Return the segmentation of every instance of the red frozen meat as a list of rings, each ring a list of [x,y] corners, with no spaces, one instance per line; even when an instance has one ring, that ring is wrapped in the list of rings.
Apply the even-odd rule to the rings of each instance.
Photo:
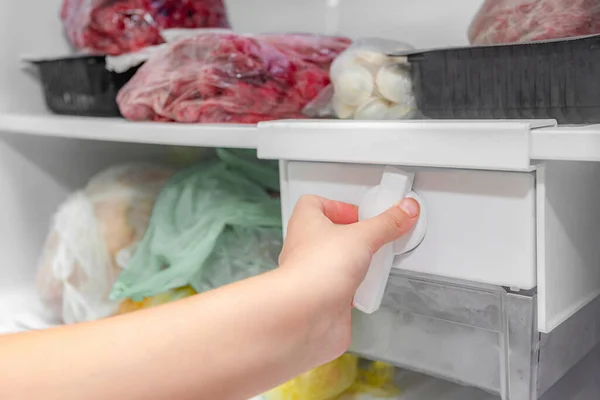
[[[524,42],[563,38],[600,33],[600,0],[486,0],[472,22],[469,31],[469,39],[472,44],[479,45]]]
[[[152,56],[118,94],[117,101],[124,117],[133,120],[172,121],[188,123],[255,123],[266,120],[303,117],[301,110],[329,84],[329,67],[334,58],[349,46],[350,40],[337,37],[302,35],[276,35],[254,36],[212,33],[180,39],[169,44],[165,48]]]
[[[89,52],[116,55],[138,50],[145,47],[162,43],[161,30],[169,28],[225,28],[229,27],[223,0],[64,0],[60,14],[65,30],[66,36],[76,49]]]

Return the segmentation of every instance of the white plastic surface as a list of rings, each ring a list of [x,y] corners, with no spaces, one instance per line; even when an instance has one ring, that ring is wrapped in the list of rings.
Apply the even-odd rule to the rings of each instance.
[[[600,125],[558,126],[551,120],[520,121],[516,120],[476,120],[464,121],[425,120],[419,121],[277,121],[260,124],[259,151],[260,157],[304,161],[343,162],[357,162],[373,164],[395,164],[463,168],[511,170],[527,170],[542,160],[600,161]]]
[[[365,278],[357,290],[354,299],[354,307],[366,313],[373,313],[379,309],[396,252],[402,254],[413,249],[408,247],[409,242],[403,242],[405,248],[394,243],[386,244],[374,255]],[[414,179],[414,172],[404,171],[391,167],[386,167],[382,175],[380,184],[367,191],[363,198],[359,207],[359,220],[365,220],[377,216],[392,207],[411,193]],[[413,231],[411,236],[415,237],[423,231],[419,230],[417,235]]]
[[[600,125],[552,127],[553,121],[377,121],[280,121],[264,123],[258,128],[253,125],[218,125],[147,123],[135,123],[117,119],[58,116],[43,112],[32,114],[4,113],[0,110],[0,131],[38,135],[124,142],[236,148],[258,148],[261,158],[304,160],[332,162],[356,162],[382,164],[401,163],[407,165],[509,170],[530,170],[536,160],[600,161]]]
[[[438,0],[371,0],[367,3],[363,0],[288,0],[252,0],[252,7],[244,7],[248,0],[225,0],[230,12],[233,26],[238,30],[254,32],[258,31],[269,32],[284,30],[294,32],[308,30],[313,32],[340,33],[354,38],[367,37],[381,37],[391,39],[401,38],[422,48],[468,43],[466,31],[471,20],[483,0],[463,0],[451,3]],[[265,10],[268,10],[269,18],[265,18]],[[333,4],[338,7],[328,7]]]
[[[554,120],[524,120],[485,121],[437,120],[382,121],[357,121],[316,120],[312,121],[280,121],[259,123],[258,151],[261,158],[291,160],[396,165],[433,166],[437,167],[527,171],[532,169],[530,154],[531,129],[556,125]]]
[[[535,182],[533,173],[527,173],[400,167],[404,170],[416,172],[413,190],[422,198],[427,214],[427,233],[419,246],[411,252],[395,257],[393,267],[413,271],[478,282],[530,290],[536,286],[535,219]],[[358,205],[370,189],[380,184],[384,167],[375,165],[301,162],[282,162],[282,207],[286,221],[298,199],[305,194],[313,194]]]
[[[549,332],[594,299],[600,294],[600,163],[578,162],[547,162],[537,173],[537,227],[538,327],[541,332]]]
[[[52,215],[71,192],[84,186],[93,174],[115,163],[142,161],[156,161],[165,160],[170,151],[170,147],[146,145],[70,139],[3,134],[0,133],[0,185],[2,192],[0,199],[0,252],[2,256],[2,266],[0,270],[0,293],[25,285],[33,285],[37,266],[44,241],[49,230]]]
[[[34,285],[30,285],[20,286],[16,285],[8,289],[0,290],[0,334],[13,333],[32,330],[44,329],[59,325],[59,321],[47,312],[40,300],[35,289]]]
[[[538,160],[565,160],[588,161],[600,161],[600,125],[582,125],[580,126],[561,126],[536,130],[532,132],[531,145],[531,158]]]
[[[219,124],[180,124],[145,122],[132,122],[117,118],[98,118],[49,115],[26,115],[4,114],[0,113],[0,131],[38,135],[138,143],[163,144],[207,147],[257,148],[257,130],[255,125]]]
[[[259,130],[253,125],[218,125],[147,123],[135,123],[117,119],[58,116],[45,113],[32,115],[0,113],[0,131],[48,136],[68,137],[112,141],[215,147],[257,148],[261,136],[259,149],[261,156],[265,158],[388,164],[396,162],[412,165],[489,169],[526,170],[531,169],[531,160],[567,160],[600,161],[600,125],[561,127],[552,127],[552,121],[367,121],[282,121],[263,123]]]

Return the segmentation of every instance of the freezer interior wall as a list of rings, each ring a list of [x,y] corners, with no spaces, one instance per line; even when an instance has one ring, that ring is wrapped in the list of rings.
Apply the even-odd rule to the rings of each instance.
[[[4,296],[8,292],[21,290],[32,285],[38,259],[51,222],[51,217],[59,205],[72,192],[83,187],[91,176],[102,169],[114,164],[133,161],[162,161],[171,148],[162,146],[119,143],[7,134],[0,134],[0,197],[0,254],[2,254],[2,265],[0,269],[0,291]]]

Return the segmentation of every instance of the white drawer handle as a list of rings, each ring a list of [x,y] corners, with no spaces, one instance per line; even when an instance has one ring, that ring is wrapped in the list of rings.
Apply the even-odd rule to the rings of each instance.
[[[414,173],[391,167],[386,167],[379,185],[372,188],[365,195],[359,207],[359,221],[371,218],[382,213],[406,197],[411,197],[418,201],[421,206],[421,215],[418,222],[412,230],[400,239],[381,248],[373,258],[366,276],[356,292],[354,298],[354,306],[361,311],[369,314],[377,311],[380,307],[395,255],[403,254],[412,250],[420,244],[425,236],[427,221],[424,203],[412,189]]]

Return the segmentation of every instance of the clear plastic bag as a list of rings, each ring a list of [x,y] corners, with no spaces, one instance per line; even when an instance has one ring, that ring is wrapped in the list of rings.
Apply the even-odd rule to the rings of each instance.
[[[109,299],[109,293],[122,267],[128,260],[135,246],[146,230],[154,202],[164,184],[174,173],[172,169],[146,164],[130,164],[110,168],[93,177],[85,189],[71,195],[54,216],[52,228],[43,251],[38,274],[38,290],[43,301],[50,310],[65,323],[72,323],[93,320],[111,315],[116,311],[118,303]]]
[[[118,300],[130,298],[137,302],[175,288],[191,285],[198,293],[267,271],[276,267],[282,244],[280,201],[269,194],[269,190],[278,190],[277,163],[254,160],[253,168],[243,167],[253,162],[251,157],[255,152],[224,150],[218,150],[219,161],[204,163],[181,171],[172,178],[160,194],[153,210],[150,224],[131,261],[120,275],[114,286],[111,297]]]
[[[138,50],[145,47],[162,43],[161,30],[171,28],[229,28],[224,0],[68,0],[64,0],[61,11],[61,15],[67,38],[76,49],[96,53],[115,55]]]
[[[152,55],[136,74],[118,94],[117,100],[122,115],[131,120],[171,121],[189,123],[255,123],[266,120],[304,117],[301,110],[329,84],[329,67],[334,58],[349,46],[350,41],[344,38],[306,35],[270,35],[254,36],[229,33],[210,33],[176,39]]]
[[[118,73],[123,73],[146,62],[154,53],[165,47],[165,43],[146,47],[139,50],[123,54],[105,57],[106,63],[106,69]],[[207,28],[191,29],[176,29],[166,29],[161,31],[162,39],[167,43],[185,37],[196,36],[200,34],[215,33],[231,33],[231,29],[221,28],[217,28],[211,29]]]
[[[416,104],[413,92],[409,66],[403,59],[387,57],[388,53],[412,49],[409,45],[395,41],[380,39],[364,39],[356,42],[333,62],[330,73],[332,84],[328,87],[310,104],[304,110],[305,114],[315,117],[332,116],[343,119],[390,120],[412,118],[416,112]]]
[[[469,39],[472,44],[478,45],[523,42],[563,38],[600,33],[600,1],[596,0],[486,0],[476,15],[469,28]]]

